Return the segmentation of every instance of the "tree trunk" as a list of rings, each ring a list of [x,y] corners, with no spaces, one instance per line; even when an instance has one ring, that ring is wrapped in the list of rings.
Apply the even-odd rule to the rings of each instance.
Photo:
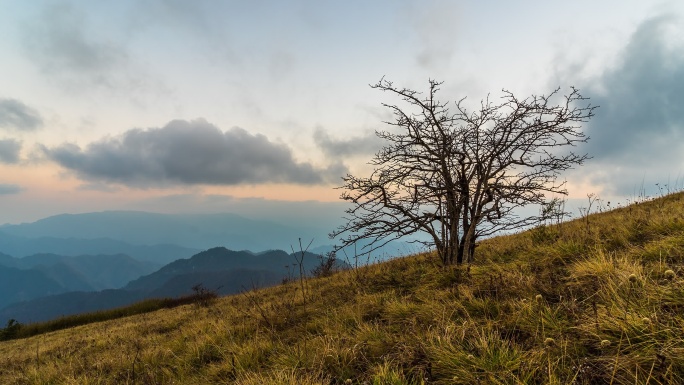
[[[461,258],[466,260],[470,264],[473,260],[475,245],[475,223],[471,223],[467,230],[464,234],[461,246],[461,254],[462,252]]]
[[[444,265],[451,265],[453,264],[455,259],[458,260],[458,238],[455,237],[450,240],[449,251],[449,256],[448,263]]]
[[[468,263],[471,263],[474,259],[474,254],[476,246],[476,238],[474,235],[469,245],[469,251],[467,261],[468,259]]]
[[[463,263],[465,240],[466,234],[465,232],[461,238],[461,240],[458,249],[457,260],[457,264],[460,265]]]

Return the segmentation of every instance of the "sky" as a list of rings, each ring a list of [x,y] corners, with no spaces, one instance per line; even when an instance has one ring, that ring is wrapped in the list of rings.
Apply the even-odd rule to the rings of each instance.
[[[569,2],[406,0],[348,1],[303,0],[243,1],[195,0],[46,1],[0,0],[0,223],[29,222],[55,214],[113,210],[138,210],[175,213],[232,212],[273,221],[310,220],[329,224],[341,215],[340,178],[348,172],[362,176],[371,171],[367,163],[382,144],[374,135],[391,116],[382,103],[397,102],[369,86],[384,77],[403,87],[426,91],[429,78],[444,81],[439,96],[445,101],[478,102],[489,95],[499,97],[503,88],[523,97],[575,86],[599,108],[594,118],[582,128],[591,139],[577,150],[593,156],[584,166],[564,174],[571,200],[582,202],[591,193],[614,201],[634,199],[644,189],[650,194],[684,186],[684,1],[573,1]]]

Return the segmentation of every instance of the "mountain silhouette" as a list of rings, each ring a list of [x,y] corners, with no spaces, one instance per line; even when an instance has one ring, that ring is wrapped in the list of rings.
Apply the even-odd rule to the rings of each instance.
[[[53,291],[63,290],[51,296],[11,304],[0,310],[0,320],[13,318],[21,322],[38,322],[73,314],[102,310],[125,305],[147,298],[175,297],[192,293],[194,286],[200,285],[221,295],[233,294],[259,287],[271,286],[284,280],[298,277],[300,272],[298,261],[302,261],[302,273],[309,276],[321,262],[323,257],[310,253],[297,253],[289,254],[281,250],[274,250],[258,253],[247,251],[235,251],[222,247],[216,247],[199,253],[190,258],[177,260],[166,265],[152,273],[133,280],[120,289],[95,292],[87,292],[81,291],[65,293],[60,285],[54,281]],[[349,268],[348,264],[337,260],[333,268],[340,269]],[[55,260],[53,256],[37,256],[32,259]]]

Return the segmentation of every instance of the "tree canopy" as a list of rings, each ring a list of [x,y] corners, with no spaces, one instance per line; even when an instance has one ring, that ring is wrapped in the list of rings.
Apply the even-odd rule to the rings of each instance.
[[[535,95],[521,99],[505,89],[499,100],[485,99],[475,111],[467,110],[464,98],[454,103],[441,102],[437,98],[441,83],[430,79],[428,92],[424,94],[414,90],[395,87],[392,82],[383,79],[371,87],[399,98],[403,104],[382,104],[392,111],[394,120],[386,122],[391,129],[376,131],[376,135],[387,143],[369,162],[375,169],[367,178],[348,174],[343,179],[341,199],[353,204],[346,212],[346,223],[331,233],[331,237],[342,237],[342,248],[363,239],[372,241],[364,252],[370,252],[393,240],[419,233],[428,234],[430,241],[421,242],[435,249],[444,264],[472,262],[477,239],[507,230],[520,229],[551,217],[554,196],[567,194],[564,181],[558,179],[562,172],[582,164],[589,156],[571,151],[577,144],[588,140],[581,128],[594,114],[595,107],[573,87],[563,97],[558,89],[546,95]],[[519,209],[528,205],[541,205],[540,215],[521,216]]]

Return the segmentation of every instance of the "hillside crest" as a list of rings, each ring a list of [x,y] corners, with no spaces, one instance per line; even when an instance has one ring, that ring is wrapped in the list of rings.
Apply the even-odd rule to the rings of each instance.
[[[0,372],[0,383],[151,383],[324,384],[461,384],[488,383],[665,384],[684,383],[684,225],[684,194],[679,193],[555,225],[542,226],[525,232],[486,240],[477,247],[475,264],[458,268],[443,268],[433,255],[421,254],[335,274],[327,278],[291,281],[268,289],[252,290],[220,299],[206,307],[192,305],[88,325],[21,340],[0,342],[0,356],[7,357]],[[38,352],[25,346],[37,346]]]

